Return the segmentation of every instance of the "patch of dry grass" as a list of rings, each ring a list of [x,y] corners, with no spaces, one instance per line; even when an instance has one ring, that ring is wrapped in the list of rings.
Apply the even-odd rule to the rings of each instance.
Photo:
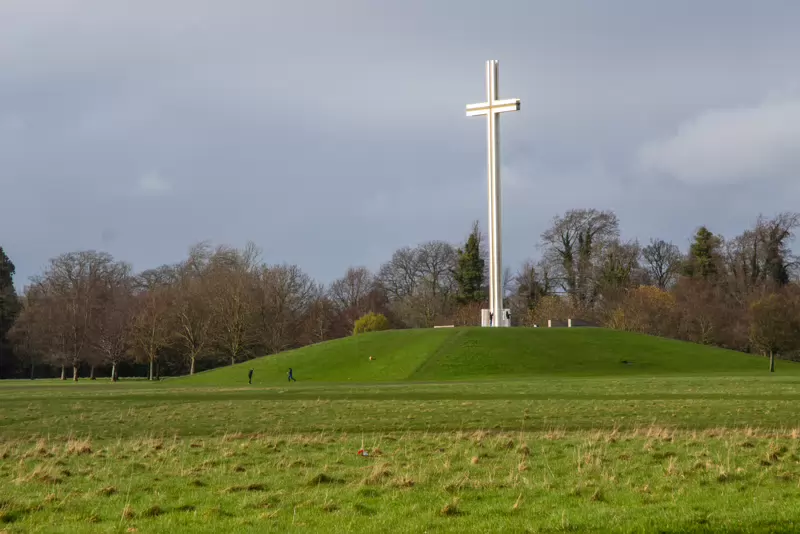
[[[389,468],[389,464],[385,462],[378,463],[374,463],[371,467],[368,466],[370,473],[362,480],[362,484],[367,485],[375,485],[383,483],[386,480],[391,477],[392,473]]]
[[[92,449],[91,440],[87,438],[88,439],[69,439],[66,444],[64,449],[65,455],[85,455],[92,454],[93,450]]]
[[[451,501],[446,504],[440,509],[439,514],[446,517],[457,516],[463,513],[459,507],[459,499],[454,497]]]

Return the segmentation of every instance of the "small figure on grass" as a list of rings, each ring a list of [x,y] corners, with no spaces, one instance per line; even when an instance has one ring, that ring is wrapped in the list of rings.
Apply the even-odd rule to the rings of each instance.
[[[293,376],[293,372],[292,368],[289,368],[288,375],[288,381],[294,381],[296,382],[295,378]]]
[[[251,384],[252,384],[252,382],[253,372],[254,372],[252,368],[250,368],[248,374],[248,383]]]

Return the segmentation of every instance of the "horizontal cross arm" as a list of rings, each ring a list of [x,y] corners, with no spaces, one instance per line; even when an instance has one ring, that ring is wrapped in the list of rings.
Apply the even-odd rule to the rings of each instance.
[[[474,116],[487,115],[491,109],[487,102],[482,104],[477,104],[467,105],[466,110],[466,116]]]
[[[493,102],[491,107],[493,112],[498,113],[509,111],[516,111],[520,109],[520,99],[508,99],[504,100],[497,100]]]
[[[466,116],[475,116],[486,115],[490,113],[500,113],[510,111],[516,111],[520,109],[520,99],[507,99],[505,100],[496,100],[490,103],[488,102],[466,105]]]

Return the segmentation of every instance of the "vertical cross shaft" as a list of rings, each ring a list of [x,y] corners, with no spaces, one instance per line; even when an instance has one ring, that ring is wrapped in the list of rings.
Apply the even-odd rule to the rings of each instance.
[[[487,156],[488,160],[489,244],[489,309],[492,319],[492,326],[504,326],[505,322],[503,316],[502,257],[501,230],[501,196],[499,142],[499,113],[519,110],[520,104],[519,99],[498,100],[498,62],[490,59],[486,65],[487,103],[467,105],[467,116],[487,115]]]
[[[501,211],[499,145],[499,113],[489,113],[487,117],[487,133],[488,189],[489,217],[488,221],[489,233],[489,308],[492,319],[492,326],[499,326],[503,308],[502,303],[503,299],[501,267],[502,263],[501,238]],[[497,100],[498,78],[497,61],[489,60],[486,65],[487,101],[491,105]]]

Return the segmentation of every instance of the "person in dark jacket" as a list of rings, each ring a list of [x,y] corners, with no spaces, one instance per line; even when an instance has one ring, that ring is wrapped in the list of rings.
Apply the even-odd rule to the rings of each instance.
[[[248,373],[248,383],[251,384],[252,384],[253,369],[251,368]]]
[[[293,376],[293,373],[292,368],[289,368],[288,375],[288,381],[296,381]]]

